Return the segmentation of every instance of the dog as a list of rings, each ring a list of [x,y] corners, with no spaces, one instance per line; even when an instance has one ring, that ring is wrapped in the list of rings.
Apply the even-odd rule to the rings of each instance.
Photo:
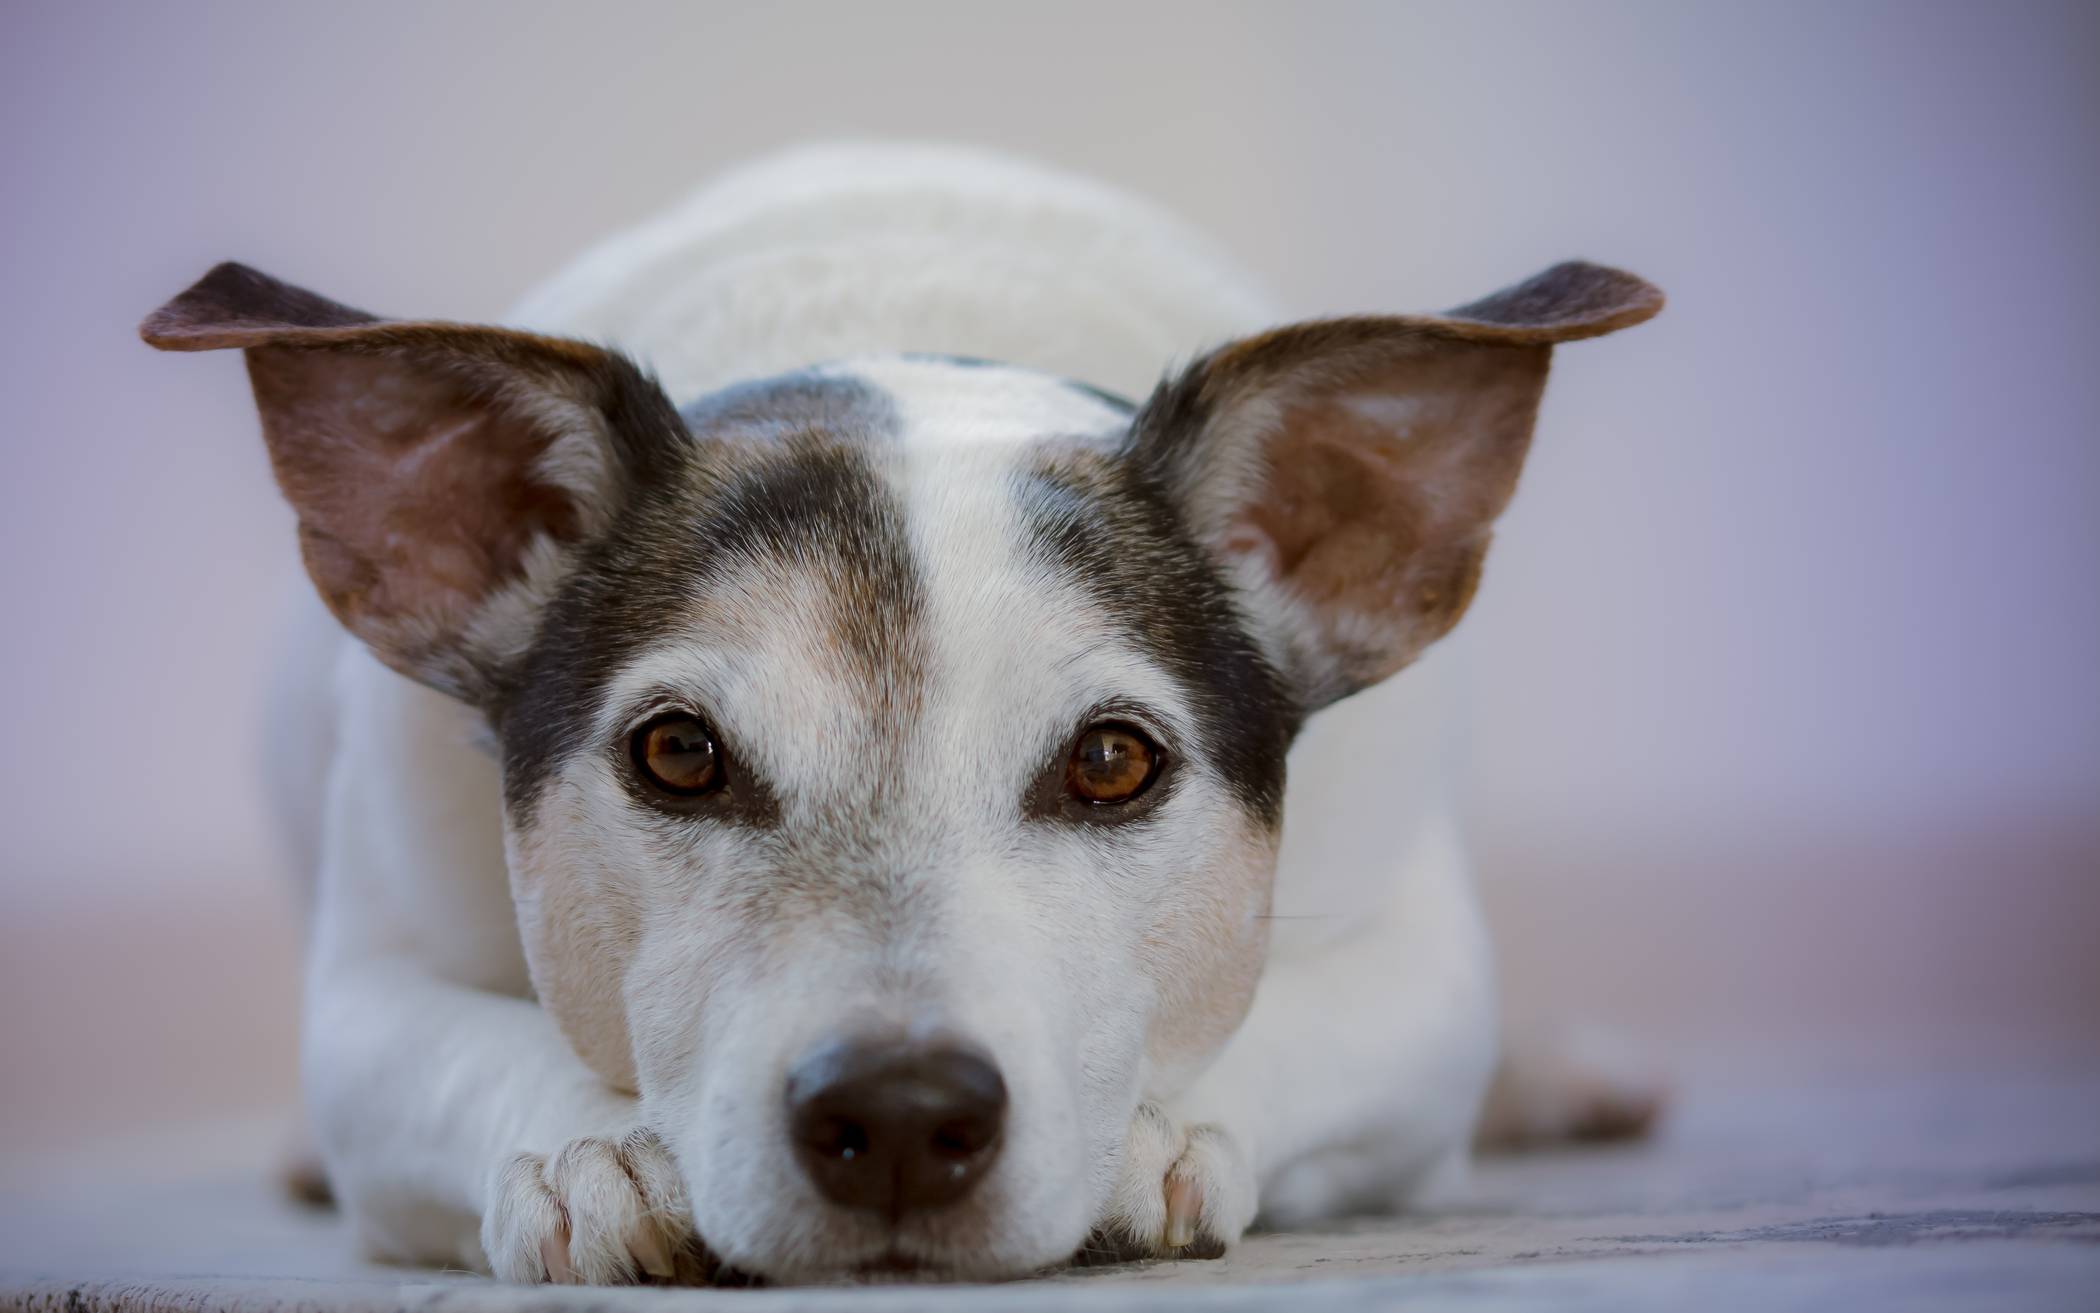
[[[1386,686],[1460,620],[1525,455],[1554,346],[1643,322],[1663,298],[1632,274],[1571,262],[1441,316],[1353,317],[1289,324],[1205,238],[1140,200],[1048,169],[970,150],[874,145],[807,149],[749,166],[576,262],[497,327],[375,316],[227,263],[147,317],[141,336],[165,351],[240,350],[322,617],[303,631],[276,714],[275,779],[317,870],[301,1053],[309,1119],[332,1187],[368,1250],[389,1260],[475,1265],[513,1282],[1013,1277],[1075,1257],[1215,1257],[1257,1219],[1294,1226],[1350,1209],[1402,1207],[1462,1179],[1498,1054],[1491,956],[1441,775],[1443,696],[1431,662]],[[1651,1105],[1574,1073],[1511,1082],[1499,1100],[1504,1138],[1644,1121]]]

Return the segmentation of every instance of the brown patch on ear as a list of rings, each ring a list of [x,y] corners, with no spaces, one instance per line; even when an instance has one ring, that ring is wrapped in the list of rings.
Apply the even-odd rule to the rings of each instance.
[[[1314,707],[1396,672],[1458,623],[1477,587],[1494,521],[1514,492],[1547,374],[1552,343],[1592,336],[1642,321],[1660,310],[1661,293],[1637,277],[1597,266],[1571,262],[1442,317],[1353,318],[1294,325],[1233,344],[1206,358],[1154,396],[1136,425],[1137,452],[1157,466],[1197,533],[1242,581],[1255,581],[1255,606],[1275,628],[1273,642]]]
[[[1283,408],[1266,454],[1268,475],[1262,494],[1243,503],[1237,526],[1263,539],[1289,595],[1329,620],[1328,656],[1354,688],[1375,682],[1403,666],[1459,622],[1478,585],[1493,524],[1515,489],[1547,370],[1547,350],[1535,347],[1393,349],[1381,330],[1366,330],[1382,358],[1369,371],[1335,371],[1323,386]]]
[[[375,354],[265,346],[248,351],[249,372],[278,482],[298,512],[302,556],[318,591],[347,629],[371,641],[382,635],[390,660],[422,671],[445,654],[431,649],[457,637],[457,623],[517,575],[536,538],[570,541],[581,519],[574,492],[545,481],[534,467],[552,440],[544,426],[517,411],[488,404],[471,383],[387,353]],[[429,621],[427,634],[414,632],[411,617]]]
[[[162,350],[244,349],[273,471],[298,515],[301,550],[317,589],[341,622],[395,669],[448,692],[478,700],[517,640],[518,616],[488,618],[492,598],[527,577],[537,543],[570,544],[584,534],[614,470],[609,408],[661,405],[648,421],[677,424],[667,401],[627,361],[593,346],[509,330],[445,323],[382,320],[235,264],[223,264],[143,321],[140,336]]]

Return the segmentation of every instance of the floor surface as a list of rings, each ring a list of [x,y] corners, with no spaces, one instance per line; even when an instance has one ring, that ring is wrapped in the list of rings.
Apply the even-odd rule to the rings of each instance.
[[[2100,1309],[2100,1076],[2011,1077],[1976,1075],[1779,1093],[1693,1088],[1654,1141],[1628,1148],[1548,1152],[1483,1162],[1471,1201],[1430,1215],[1354,1222],[1321,1232],[1253,1235],[1222,1261],[1132,1265],[983,1287],[848,1287],[747,1291],[513,1289],[468,1274],[406,1271],[363,1263],[351,1252],[338,1218],[285,1204],[255,1175],[193,1170],[144,1185],[14,1178],[0,1197],[0,1306],[67,1312],[214,1309],[351,1313],[397,1308],[509,1313],[525,1310],[870,1310],[1373,1309],[1416,1305],[1486,1310],[1759,1309]]]

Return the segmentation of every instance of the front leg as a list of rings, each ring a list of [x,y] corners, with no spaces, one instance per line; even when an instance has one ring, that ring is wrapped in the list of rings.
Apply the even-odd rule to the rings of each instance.
[[[619,1139],[571,1138],[553,1157],[532,1153],[515,1155],[499,1174],[481,1227],[481,1241],[494,1276],[519,1283],[621,1284],[644,1280],[698,1285],[714,1276],[718,1265],[695,1238],[685,1186],[675,1161],[654,1131],[639,1126]]]
[[[305,1066],[314,1125],[339,1196],[368,1248],[387,1259],[484,1267],[504,1280],[601,1283],[690,1276],[702,1265],[678,1167],[643,1121],[636,1100],[611,1089],[586,1069],[537,1004],[431,979],[406,964],[368,964],[317,978],[308,1015]]]
[[[472,712],[386,670],[360,649],[343,650],[335,684],[340,744],[326,802],[303,1026],[303,1072],[312,1129],[337,1197],[368,1250],[390,1260],[485,1267],[508,1280],[603,1281],[685,1274],[692,1247],[681,1174],[645,1124],[636,1098],[612,1088],[584,1064],[547,1012],[531,1000],[503,855],[499,780],[494,762],[475,747],[478,727]]]
[[[1221,1125],[1186,1124],[1158,1103],[1141,1102],[1129,1127],[1121,1173],[1106,1212],[1081,1259],[1123,1261],[1148,1258],[1218,1258],[1243,1233],[1256,1214],[1257,1188],[1252,1163],[1239,1142]]]

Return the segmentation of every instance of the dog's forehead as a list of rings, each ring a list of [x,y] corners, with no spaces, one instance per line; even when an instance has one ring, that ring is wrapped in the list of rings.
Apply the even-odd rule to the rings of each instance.
[[[935,473],[912,461],[884,462],[904,516],[887,560],[866,558],[864,547],[753,553],[712,573],[675,624],[611,680],[602,699],[598,737],[616,742],[641,711],[669,700],[701,710],[793,823],[864,814],[878,802],[892,826],[907,811],[949,822],[1010,810],[1023,784],[1097,706],[1139,707],[1166,731],[1194,736],[1194,706],[1185,689],[1117,612],[1061,568],[1018,523],[1027,513],[982,453],[962,453]],[[900,560],[910,573],[876,581]]]
[[[1047,477],[1056,463],[1084,457],[1105,468],[1130,412],[1101,395],[1036,372],[953,358],[905,357],[846,361],[690,416],[701,440],[720,443],[721,485],[691,512],[717,556],[694,580],[685,615],[607,687],[601,733],[614,734],[628,709],[674,691],[703,706],[787,803],[847,800],[881,783],[893,797],[923,780],[958,805],[976,787],[994,807],[1013,782],[1091,706],[1115,699],[1145,705],[1166,724],[1186,725],[1190,701],[1130,624],[1055,551],[1050,528],[1073,515],[1078,494]],[[753,449],[727,430],[774,427],[778,438]],[[940,763],[932,772],[893,772],[890,762]]]
[[[942,447],[1030,444],[1048,438],[1119,434],[1128,427],[1133,412],[1129,402],[1081,382],[1028,369],[965,357],[920,354],[847,360],[812,371],[819,377],[852,380],[884,398],[894,419],[896,437],[907,445]]]
[[[684,412],[695,439],[689,476],[642,490],[548,614],[501,723],[510,802],[527,807],[555,766],[615,737],[623,717],[665,691],[697,701],[771,771],[831,789],[863,754],[906,748],[975,756],[948,765],[996,776],[1094,703],[1132,700],[1178,721],[1194,747],[1223,750],[1236,792],[1258,811],[1272,811],[1280,764],[1232,765],[1252,747],[1279,757],[1289,715],[1232,609],[1161,499],[1133,484],[1115,445],[1131,421],[1124,404],[1051,375],[946,358],[856,360],[715,394]]]

